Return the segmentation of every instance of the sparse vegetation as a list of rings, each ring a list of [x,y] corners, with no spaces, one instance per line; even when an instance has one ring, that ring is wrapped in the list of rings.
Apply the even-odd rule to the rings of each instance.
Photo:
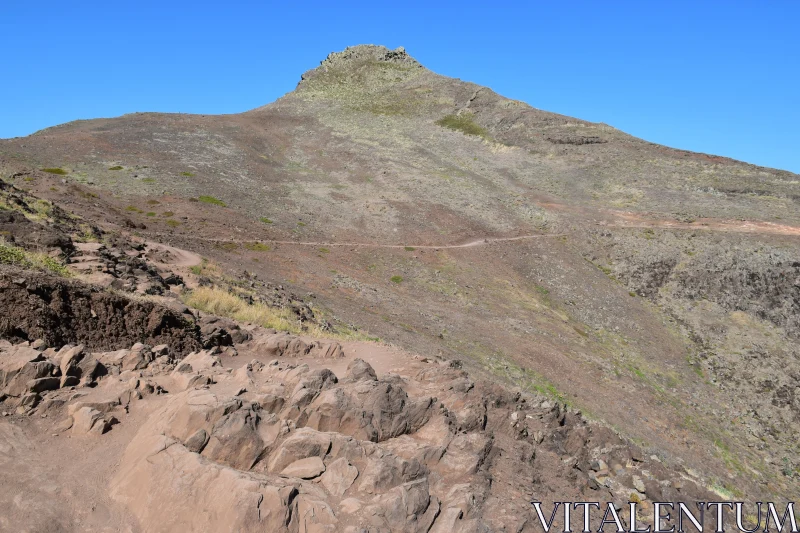
[[[448,115],[436,121],[436,124],[449,129],[462,132],[467,135],[472,135],[488,139],[489,135],[487,130],[474,121],[474,116],[470,113],[462,113],[457,115],[453,114]]]
[[[198,197],[199,201],[204,203],[221,206],[222,207],[226,207],[226,203],[212,196],[204,195]]]
[[[221,316],[229,317],[241,322],[249,322],[267,328],[272,328],[297,334],[307,334],[315,337],[332,338],[343,340],[363,340],[376,341],[380,339],[344,326],[335,326],[334,330],[324,329],[318,325],[307,322],[301,323],[288,308],[280,308],[272,307],[262,303],[249,303],[232,292],[214,286],[212,287],[200,287],[183,296],[182,300],[185,304],[203,311]],[[205,263],[191,268],[196,273],[215,269]]]
[[[199,287],[184,297],[184,303],[206,312],[228,317],[244,322],[249,322],[268,328],[299,333],[301,329],[298,323],[292,320],[290,311],[283,309],[276,309],[260,303],[250,304],[233,294],[217,287]]]
[[[273,224],[273,221],[270,219],[266,217],[262,217],[259,219],[262,223],[267,224]]]
[[[41,170],[48,173],[53,174],[60,175],[64,175],[68,174],[68,172],[61,168],[56,167],[52,168],[42,168]]]
[[[171,219],[167,219],[169,220],[166,220],[166,224],[170,227],[174,227],[173,228],[180,226],[180,222],[176,220]]]
[[[320,249],[319,247],[319,252],[325,254],[326,254],[330,253],[330,249],[329,249],[325,247],[321,247]]]
[[[195,175],[194,173],[187,171],[185,171],[180,173],[180,175],[186,177],[194,177]]]
[[[404,247],[405,251],[414,251],[417,249],[414,247],[410,246],[406,246]]]
[[[162,213],[162,216],[168,218],[173,216],[174,214],[174,212],[170,211],[166,211]]]
[[[155,217],[156,215],[156,213],[154,212],[147,212],[146,215],[148,217]]]
[[[112,171],[116,171],[123,170],[123,167],[119,165],[114,165],[116,166],[109,167],[108,171],[109,170]]]
[[[60,276],[67,277],[71,275],[66,267],[58,260],[43,253],[32,252],[9,244],[0,239],[0,263],[12,265],[51,272]]]
[[[266,252],[271,250],[270,246],[259,242],[255,242],[251,243],[247,243],[243,246],[248,250],[258,252]]]
[[[390,281],[397,284],[401,283],[403,280],[402,276],[397,275],[390,277]]]
[[[132,205],[130,205],[126,207],[126,211],[137,213],[142,213],[143,211],[137,207]]]

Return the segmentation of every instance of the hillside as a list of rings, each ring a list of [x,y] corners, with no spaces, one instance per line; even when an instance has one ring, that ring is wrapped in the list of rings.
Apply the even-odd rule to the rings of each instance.
[[[640,140],[609,126],[553,114],[501,96],[486,88],[431,72],[402,50],[360,45],[332,55],[303,75],[296,89],[275,102],[240,114],[222,116],[143,113],[63,124],[27,137],[0,141],[0,170],[6,183],[55,204],[111,236],[160,243],[204,258],[195,268],[200,281],[276,307],[313,310],[313,330],[380,340],[426,357],[461,361],[472,377],[548,398],[616,431],[673,472],[690,472],[702,487],[729,499],[788,498],[800,488],[800,389],[800,208],[800,176],[715,156],[677,150]],[[42,246],[40,238],[22,239],[17,222],[0,229],[30,249]],[[7,198],[0,216],[15,207]]]

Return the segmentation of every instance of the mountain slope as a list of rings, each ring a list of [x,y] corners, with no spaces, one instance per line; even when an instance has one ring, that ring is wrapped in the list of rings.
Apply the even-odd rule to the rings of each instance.
[[[73,209],[110,229],[136,233],[198,252],[236,279],[245,270],[307,293],[340,319],[414,351],[462,359],[473,368],[568,401],[635,438],[666,462],[705,471],[710,486],[736,488],[746,494],[787,493],[797,486],[795,458],[800,394],[794,394],[800,361],[797,345],[800,213],[800,176],[722,158],[671,149],[636,139],[613,128],[541,111],[481,87],[431,73],[403,51],[362,45],[332,55],[303,76],[296,90],[267,106],[236,115],[207,116],[146,113],[71,123],[0,143],[3,173],[43,196],[70,201]],[[64,177],[35,169],[63,168]]]

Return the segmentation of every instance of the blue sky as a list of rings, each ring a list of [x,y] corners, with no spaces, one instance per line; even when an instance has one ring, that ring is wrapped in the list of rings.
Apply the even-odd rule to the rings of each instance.
[[[680,148],[732,157],[754,163],[800,172],[800,1],[744,2],[582,2],[364,2],[207,2],[203,1],[71,2],[3,0],[0,4],[0,137],[24,136],[42,128],[75,119],[113,116],[136,111],[234,113],[266,104],[294,88],[302,72],[315,66],[329,53],[362,42],[404,47],[427,67],[439,73],[489,86],[504,95],[527,102],[538,108],[608,124],[647,140]]]

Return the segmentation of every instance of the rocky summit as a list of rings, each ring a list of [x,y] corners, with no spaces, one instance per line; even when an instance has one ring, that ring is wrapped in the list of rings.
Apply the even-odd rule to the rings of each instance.
[[[498,95],[491,89],[433,73],[405,51],[370,45],[335,52],[301,76],[295,90],[270,104],[243,113],[223,116],[150,113],[68,123],[0,143],[0,531],[541,532],[535,501],[548,517],[556,502],[599,502],[622,513],[633,502],[641,524],[653,523],[657,502],[738,501],[787,503],[800,495],[800,175],[656,145],[608,126],[550,113]],[[572,530],[583,529],[583,514],[571,514]]]

